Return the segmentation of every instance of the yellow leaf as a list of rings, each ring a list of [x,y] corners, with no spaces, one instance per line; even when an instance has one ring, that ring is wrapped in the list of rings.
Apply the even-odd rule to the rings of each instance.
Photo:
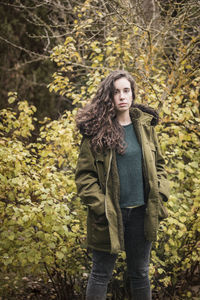
[[[170,115],[171,113],[172,112],[168,109],[170,108],[164,107],[163,106],[163,110],[165,114]]]

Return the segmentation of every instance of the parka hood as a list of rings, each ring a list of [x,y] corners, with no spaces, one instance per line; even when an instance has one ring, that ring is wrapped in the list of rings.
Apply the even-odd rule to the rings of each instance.
[[[140,104],[134,103],[130,110],[130,113],[133,118],[136,119],[140,118],[142,112],[146,113],[152,116],[151,124],[152,126],[156,126],[158,124],[159,120],[159,116],[158,111],[149,106],[142,104]]]

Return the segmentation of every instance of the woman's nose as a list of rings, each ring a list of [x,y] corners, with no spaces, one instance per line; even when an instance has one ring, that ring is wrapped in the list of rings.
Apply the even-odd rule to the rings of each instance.
[[[120,99],[124,99],[124,92],[122,92],[124,91],[120,92]]]

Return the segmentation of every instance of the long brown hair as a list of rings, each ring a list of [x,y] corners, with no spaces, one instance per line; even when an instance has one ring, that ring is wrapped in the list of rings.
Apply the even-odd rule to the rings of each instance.
[[[85,136],[90,137],[92,149],[96,152],[102,151],[105,149],[115,149],[119,153],[123,153],[125,149],[124,132],[122,127],[117,120],[115,108],[113,100],[114,92],[114,82],[118,79],[125,77],[130,83],[133,97],[132,106],[135,99],[135,82],[131,75],[127,71],[121,70],[116,70],[109,74],[101,83],[98,89],[96,94],[90,103],[83,108],[79,110],[76,119],[77,126],[81,133]]]

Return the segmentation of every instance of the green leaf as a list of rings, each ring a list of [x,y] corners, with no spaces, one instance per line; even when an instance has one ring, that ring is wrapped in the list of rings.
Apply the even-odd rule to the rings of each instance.
[[[64,256],[63,252],[57,251],[56,254],[57,258],[61,260],[65,257]]]

